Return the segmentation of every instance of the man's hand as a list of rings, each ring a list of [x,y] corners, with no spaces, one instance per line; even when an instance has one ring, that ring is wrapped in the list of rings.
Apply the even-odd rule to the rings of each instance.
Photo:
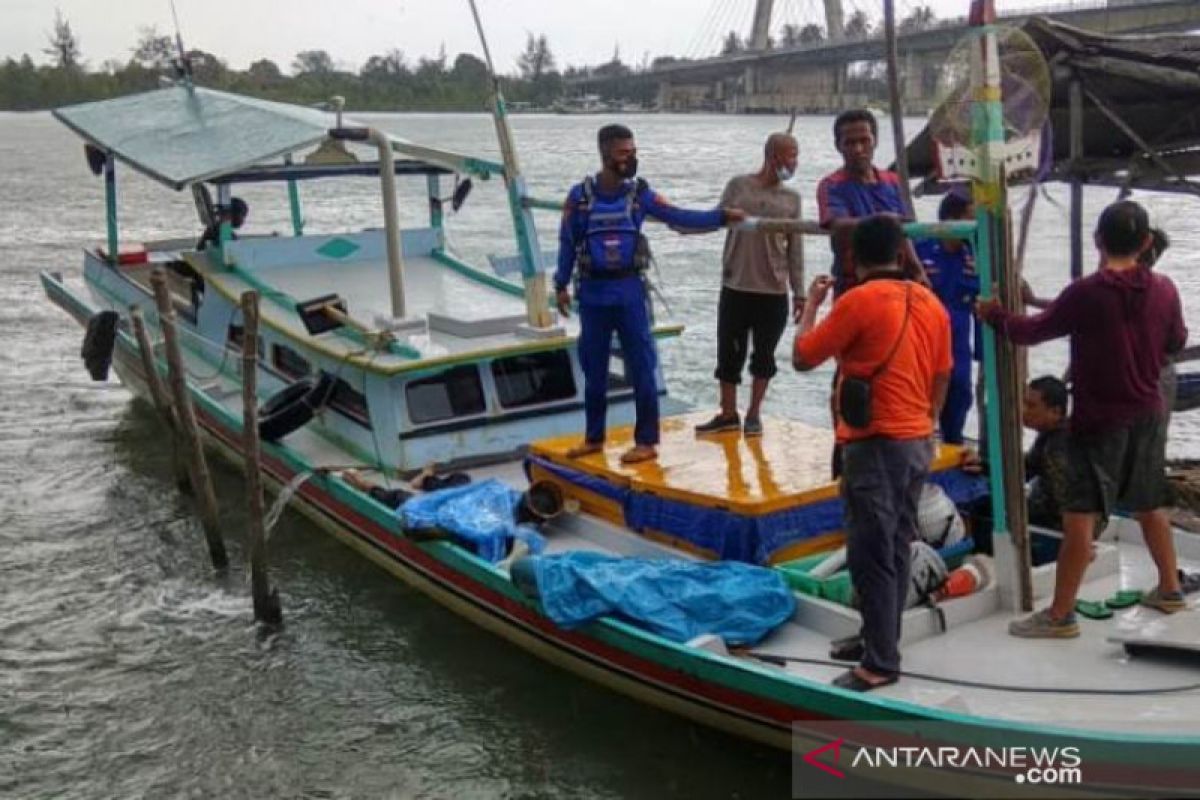
[[[733,226],[746,220],[747,216],[746,212],[738,208],[728,208],[724,210],[724,222],[725,226]]]
[[[978,453],[974,450],[970,448],[963,449],[959,467],[963,472],[973,475],[981,475],[984,471],[984,465]]]
[[[975,304],[975,316],[982,321],[987,322],[989,316],[998,310],[1002,310],[1003,306],[997,298],[995,296],[985,299],[978,299]]]
[[[806,298],[802,295],[796,293],[793,297],[792,319],[793,323],[799,323],[806,303]]]
[[[810,285],[807,298],[806,303],[818,308],[822,305],[834,283],[832,278],[827,275],[819,275],[813,279]]]
[[[571,296],[568,289],[564,287],[556,290],[556,304],[559,312],[565,319],[570,317]]]

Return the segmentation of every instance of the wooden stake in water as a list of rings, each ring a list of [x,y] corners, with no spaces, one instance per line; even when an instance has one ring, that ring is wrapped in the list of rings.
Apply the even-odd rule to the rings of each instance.
[[[265,624],[277,626],[282,624],[282,614],[277,592],[271,587],[267,563],[267,550],[264,523],[264,502],[261,475],[261,446],[258,429],[257,383],[257,356],[259,309],[259,297],[257,292],[249,291],[240,296],[244,330],[242,345],[243,433],[243,445],[248,503],[248,534],[253,604],[255,619]]]
[[[192,492],[187,464],[180,451],[178,442],[179,428],[174,411],[158,371],[152,345],[147,332],[143,315],[139,306],[134,305],[129,308],[131,326],[139,346],[139,354],[153,403],[172,433],[172,458],[178,487],[185,492]]]
[[[228,559],[220,531],[216,500],[204,454],[198,426],[188,391],[176,329],[176,321],[165,274],[161,268],[156,268],[150,278],[159,315],[168,367],[168,377],[176,411],[179,431],[189,462],[189,471],[212,563],[218,570],[227,567]]]

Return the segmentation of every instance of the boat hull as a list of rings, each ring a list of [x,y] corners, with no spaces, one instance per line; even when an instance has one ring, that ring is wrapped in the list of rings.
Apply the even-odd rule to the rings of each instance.
[[[1032,726],[971,717],[867,695],[856,695],[747,659],[731,659],[672,642],[620,621],[606,618],[576,630],[562,630],[541,613],[535,602],[521,595],[503,570],[447,542],[418,542],[408,537],[393,512],[318,471],[300,485],[292,501],[297,509],[338,539],[453,612],[549,662],[637,700],[746,739],[796,753],[830,743],[835,720],[860,720],[895,724],[954,723],[969,737],[1008,735],[1027,738],[1040,735]],[[1080,734],[1103,755],[1104,762],[1090,765],[1106,791],[1134,788],[1160,796],[1194,794],[1186,746],[1156,741],[1129,742],[1124,736]],[[241,468],[241,419],[192,386],[197,418],[207,446]],[[126,330],[118,330],[112,365],[123,383],[138,396],[149,400],[149,391],[134,340]],[[289,449],[264,442],[262,464],[267,483],[277,489],[313,469]],[[49,298],[83,326],[96,309],[68,289],[58,277],[44,272],[41,280]],[[988,795],[988,786],[1014,787],[1011,771],[983,771],[958,774],[954,792]],[[895,775],[896,782],[945,791],[945,773]],[[1044,797],[1046,786],[1032,793]]]

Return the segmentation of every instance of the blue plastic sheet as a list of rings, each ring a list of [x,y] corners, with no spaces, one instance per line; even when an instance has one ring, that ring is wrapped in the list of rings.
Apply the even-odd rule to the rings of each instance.
[[[540,553],[544,547],[544,539],[532,527],[516,525],[515,512],[522,496],[518,491],[494,479],[418,495],[407,501],[399,510],[404,527],[415,529],[444,529],[462,543],[468,545],[480,556],[494,563],[502,559],[508,552],[510,541],[515,539],[525,541],[532,553]]]
[[[557,625],[573,628],[602,615],[615,614],[668,639],[684,643],[703,633],[718,635],[731,645],[747,645],[756,643],[792,616],[797,602],[783,579],[774,570],[735,562],[701,563],[680,560],[625,558],[590,552],[577,551],[532,558],[538,591],[544,611]]]

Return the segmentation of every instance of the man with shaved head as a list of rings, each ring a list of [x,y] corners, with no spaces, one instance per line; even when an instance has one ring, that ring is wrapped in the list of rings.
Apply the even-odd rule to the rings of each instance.
[[[741,429],[746,437],[762,435],[760,409],[770,380],[776,373],[775,350],[790,317],[797,318],[804,305],[804,273],[801,235],[729,229],[724,247],[722,280],[717,323],[717,367],[714,375],[720,383],[720,412],[709,421],[696,426],[696,433],[704,434]],[[799,219],[801,210],[800,195],[784,184],[795,174],[798,156],[797,140],[788,133],[772,133],[765,142],[763,163],[757,172],[730,179],[721,198],[721,207],[742,209],[749,216]],[[748,355],[752,380],[751,396],[744,419],[738,414],[737,389]],[[788,300],[789,287],[792,294],[791,315]]]

